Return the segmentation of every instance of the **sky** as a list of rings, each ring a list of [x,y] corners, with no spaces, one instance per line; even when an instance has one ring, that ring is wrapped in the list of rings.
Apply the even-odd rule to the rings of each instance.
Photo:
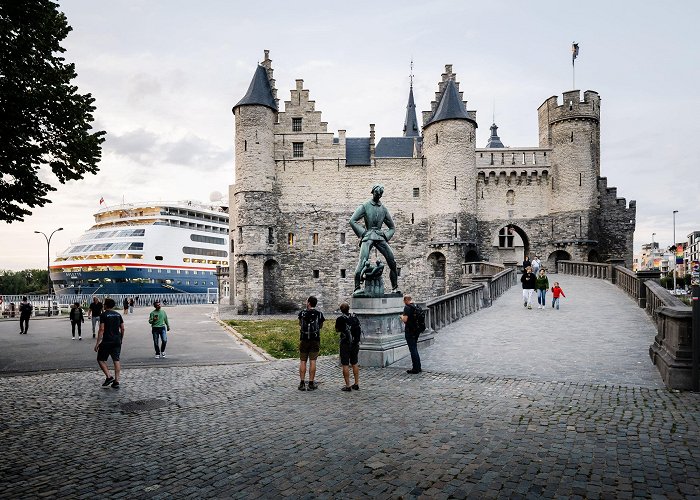
[[[57,187],[46,204],[20,223],[0,224],[0,269],[45,268],[47,255],[46,240],[33,231],[49,232],[64,227],[52,237],[50,253],[52,259],[91,226],[101,198],[109,205],[127,202],[185,200],[208,201],[212,192],[227,193],[234,176],[233,119],[231,108],[245,93],[264,50],[269,48],[281,106],[300,77],[331,132],[346,128],[348,137],[368,137],[370,123],[376,124],[377,138],[402,136],[412,59],[417,112],[428,110],[445,64],[452,64],[469,110],[477,110],[477,147],[485,147],[494,115],[505,146],[530,147],[538,145],[537,108],[549,97],[572,89],[571,43],[576,40],[581,50],[576,61],[575,88],[598,91],[601,97],[601,173],[624,199],[637,201],[635,252],[652,238],[663,247],[673,244],[673,209],[676,214],[676,241],[684,241],[687,233],[700,229],[700,154],[691,146],[699,137],[700,73],[694,37],[700,2],[602,1],[498,1],[424,0],[328,2],[246,1],[123,0],[118,2],[62,0],[58,3],[73,30],[63,43],[66,60],[76,64],[78,89],[95,97],[95,128],[107,132],[99,173]],[[51,182],[52,174],[41,174]]]

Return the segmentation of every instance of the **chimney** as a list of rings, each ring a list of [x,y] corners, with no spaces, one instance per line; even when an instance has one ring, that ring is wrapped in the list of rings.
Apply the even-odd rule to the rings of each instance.
[[[370,135],[369,140],[370,156],[370,160],[374,160],[375,156],[375,124],[370,124]]]

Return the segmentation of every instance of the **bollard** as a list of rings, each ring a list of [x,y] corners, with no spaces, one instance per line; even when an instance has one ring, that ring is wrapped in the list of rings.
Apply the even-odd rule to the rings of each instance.
[[[698,284],[697,278],[695,278],[692,288],[692,377],[693,391],[700,391],[700,287]]]

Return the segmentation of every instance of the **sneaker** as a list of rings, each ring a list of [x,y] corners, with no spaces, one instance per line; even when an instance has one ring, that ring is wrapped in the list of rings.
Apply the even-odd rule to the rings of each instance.
[[[308,390],[311,391],[312,391],[318,388],[318,384],[313,381],[309,381],[308,386]]]
[[[82,336],[80,336],[79,335],[78,340],[82,340]]]
[[[358,384],[354,384],[350,387],[354,390],[358,390],[360,389]]]
[[[350,392],[352,391],[351,387],[347,386],[343,386],[341,389],[341,391],[346,392]]]
[[[115,380],[114,381],[114,377],[110,376],[109,378],[108,376],[102,384],[102,387],[107,387],[111,385]]]
[[[164,352],[161,353],[161,358],[165,358],[166,357],[166,353]]]
[[[71,340],[75,340],[75,337],[72,337]]]
[[[120,383],[118,381],[114,380],[114,382],[112,384],[112,388],[115,389],[119,389],[120,385]]]
[[[532,309],[532,306],[531,305],[526,307],[529,309]]]
[[[406,370],[406,373],[411,374],[416,374],[421,373],[422,370],[420,369],[416,370],[414,369],[413,369]]]
[[[156,354],[155,357],[155,359],[159,359],[161,358],[160,354]]]
[[[305,381],[301,380],[303,381],[300,381],[298,388],[301,391],[306,391],[306,388]]]

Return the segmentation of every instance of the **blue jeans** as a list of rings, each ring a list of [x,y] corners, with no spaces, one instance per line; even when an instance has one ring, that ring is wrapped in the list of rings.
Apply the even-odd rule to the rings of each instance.
[[[418,352],[417,344],[418,340],[418,335],[408,334],[410,333],[405,333],[405,337],[409,350],[411,358],[412,364],[412,369],[415,371],[421,371],[421,363],[420,358]]]
[[[165,326],[161,327],[152,327],[152,333],[154,346],[155,350],[155,354],[158,355],[165,351],[166,346],[167,342],[167,330]],[[161,341],[159,348],[159,340]]]
[[[560,299],[557,297],[552,299],[552,308],[555,308],[555,306],[558,311],[559,307],[559,303]]]
[[[537,292],[538,304],[544,307],[546,304],[546,296],[547,290],[545,289],[538,289]]]

